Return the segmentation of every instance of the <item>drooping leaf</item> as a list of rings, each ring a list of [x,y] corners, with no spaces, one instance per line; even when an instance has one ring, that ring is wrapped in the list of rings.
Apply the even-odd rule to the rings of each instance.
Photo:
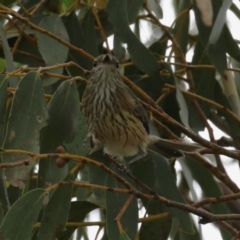
[[[189,156],[180,159],[180,161],[182,165],[185,172],[186,167],[186,165],[194,176],[194,178],[199,184],[200,185],[205,197],[218,197],[222,194],[220,189],[214,178],[211,174],[209,174],[211,173],[201,166]],[[226,203],[220,203],[215,205],[211,205],[210,207],[215,214],[224,214],[228,213],[228,210],[225,204]],[[228,232],[224,229],[220,228],[222,235],[223,239],[229,239],[231,238],[229,232]]]
[[[50,66],[58,63],[62,63],[66,61],[68,54],[68,47],[51,38],[45,34],[39,32],[38,37],[38,47],[41,54],[44,60],[46,65]],[[52,33],[56,36],[68,42],[69,42],[69,37],[61,18],[57,15],[56,14],[52,14],[52,15],[44,17],[41,21],[40,23],[40,27]],[[45,86],[46,85],[52,84],[58,79],[54,78],[47,78],[44,81]],[[48,71],[57,74],[61,74],[63,70],[63,68],[58,68]]]
[[[0,235],[1,239],[5,240],[9,239],[14,240],[30,240],[32,235],[32,228],[37,219],[39,212],[41,208],[44,195],[44,189],[36,189],[29,192],[20,198],[11,208],[5,217],[0,227]]]
[[[201,8],[195,0],[194,2],[193,9],[195,14],[197,26],[198,28],[200,37],[203,45],[204,51],[201,53],[207,53],[209,56],[211,61],[214,65],[219,73],[224,76],[224,70],[225,70],[227,66],[226,55],[226,44],[224,36],[223,31],[222,31],[218,34],[219,36],[216,41],[215,44],[208,45],[209,38],[213,27],[214,22],[219,11],[221,7],[221,2],[219,1],[212,1],[210,5],[211,7],[208,12],[204,12],[204,8]]]
[[[150,235],[152,240],[167,240],[169,236],[170,230],[171,230],[172,220],[170,216],[167,216],[169,217],[148,222],[147,221],[142,223],[140,231],[140,239],[145,240],[147,240]],[[167,213],[167,209],[164,205],[159,203],[159,201],[154,200],[150,200],[147,206],[147,210],[148,216],[151,216],[162,213]]]
[[[82,27],[75,13],[71,12],[67,17],[63,18],[63,21],[68,33],[70,41],[70,43],[77,47],[81,49],[85,49],[85,39],[83,35],[82,28]],[[92,66],[92,60],[89,59],[74,51],[70,49],[68,59],[78,64],[89,71]],[[80,75],[83,74],[74,68],[68,68],[74,76],[76,75]]]
[[[223,0],[222,6],[221,7],[218,13],[212,29],[209,39],[209,44],[215,44],[219,37],[223,29],[224,25],[226,21],[226,13],[232,3],[232,0]]]
[[[124,240],[125,239],[135,239],[137,232],[137,224],[138,212],[137,201],[136,197],[131,195],[113,192],[107,191],[106,194],[106,224],[108,236],[111,239],[121,239],[122,236]],[[106,181],[106,186],[114,188],[123,188],[123,184],[118,182],[117,180],[108,174]],[[123,214],[119,220],[122,227],[122,229],[119,229],[117,224],[115,220],[118,215],[127,202],[128,204]],[[130,179],[127,180],[130,181]]]
[[[4,149],[16,149],[28,151],[35,153],[39,153],[39,133],[42,128],[46,125],[46,120],[48,115],[41,80],[37,72],[30,72],[20,81],[14,96],[11,108],[10,110],[6,127],[6,132],[4,144]],[[6,169],[6,175],[12,185],[16,186],[23,187],[25,181],[28,177],[29,172],[35,163],[31,163],[27,166],[20,166],[17,168],[12,168]],[[26,160],[30,157],[22,154],[7,154],[3,156],[3,162],[14,162],[22,160]]]
[[[178,15],[180,15],[176,20],[176,22],[173,30],[174,34],[174,36],[184,56],[186,55],[188,42],[189,41],[188,37],[189,25],[190,24],[189,13],[187,10],[188,10],[191,4],[191,1],[189,0],[181,0],[179,1],[178,2],[177,11]],[[176,53],[179,55],[179,52]],[[176,60],[178,61],[178,57]],[[184,15],[183,13],[184,11]]]
[[[176,82],[176,96],[180,109],[179,114],[183,125],[188,128],[190,129],[189,123],[188,121],[188,117],[189,117],[187,105],[180,88]]]
[[[107,176],[106,171],[103,170],[103,169],[96,166],[92,164],[88,164],[88,171],[89,181],[94,184],[106,185],[105,184]],[[103,150],[98,150],[100,151],[95,152],[89,156],[91,159],[95,160],[104,164],[105,166],[110,167],[111,162],[110,161],[103,153]],[[106,193],[99,189],[92,189],[93,194],[94,198],[94,202],[100,205],[105,206],[106,204]]]
[[[173,174],[172,174],[168,165],[166,161],[162,156],[155,153],[153,153],[153,161],[154,159],[155,168],[158,184],[159,184],[162,195],[167,198],[181,203],[185,203],[184,199],[177,188]],[[185,232],[190,233],[190,234],[194,232],[192,222],[190,218],[189,213],[179,209],[175,208],[169,208],[169,210],[172,216],[177,218],[179,221],[180,229]]]
[[[224,30],[225,36],[224,34],[226,41],[226,49],[229,55],[237,61],[240,62],[240,49],[238,45],[231,34],[227,26],[225,26]]]
[[[49,118],[48,123],[46,127],[42,129],[40,136],[40,153],[51,153],[55,152],[58,147],[63,145],[64,142],[71,142],[75,136],[79,113],[79,96],[75,82],[70,80],[62,83],[56,91],[52,97],[48,105]],[[39,186],[45,186],[46,183],[55,183],[61,180],[66,176],[67,172],[67,163],[63,168],[59,168],[56,164],[56,159],[41,159],[39,165],[39,177],[38,175],[39,182]]]
[[[55,190],[50,199],[46,207],[41,220],[41,225],[38,232],[38,238],[40,239],[51,240],[56,238],[56,235],[63,231],[68,218],[72,194],[72,184],[68,184],[70,185],[59,185],[59,187]],[[74,180],[70,173],[69,175],[67,175],[63,181],[69,181]]]
[[[99,208],[99,206],[93,203],[86,201],[74,201],[76,202],[71,202],[71,204],[69,212],[68,222],[82,222],[88,213],[97,208]],[[66,230],[58,234],[58,236],[59,240],[65,240],[69,239],[77,227],[71,226],[73,227],[67,227]]]
[[[5,58],[6,62],[6,68],[8,72],[11,72],[15,70],[14,64],[12,59],[12,55],[9,47],[5,33],[2,24],[0,27],[0,33],[2,45]],[[11,76],[9,79],[10,86],[12,87],[16,87],[19,81],[19,78],[15,76]]]
[[[6,75],[5,74],[1,74],[0,77],[0,124],[2,123],[4,115],[6,110],[7,96],[7,91],[8,79]]]
[[[142,70],[143,70],[150,76],[157,80],[159,78],[159,74],[160,66],[155,58],[148,50],[139,40],[132,32],[129,26],[127,14],[127,10],[129,6],[127,5],[128,1],[126,0],[109,0],[106,10],[109,15],[109,21],[114,25],[116,32],[120,37],[122,41],[128,45],[128,50],[135,64]]]
[[[149,0],[148,2],[148,6],[150,10],[151,10],[155,13],[158,18],[162,18],[163,16],[163,12],[161,6],[160,8],[160,4],[158,0]]]
[[[193,69],[192,71],[192,75],[196,90],[196,93],[208,99],[213,100],[214,98],[214,93],[216,88],[217,82],[215,76],[215,70],[213,69],[209,69],[205,68],[207,69]],[[189,114],[189,121],[191,128],[195,131],[201,131],[204,129],[205,125],[202,120],[199,116],[199,114],[196,110],[191,103],[191,99],[187,98],[188,107],[189,111],[192,114]],[[200,40],[200,38],[196,43],[196,45],[194,51],[194,55],[192,60],[192,64],[198,64],[211,65],[211,62],[209,56],[204,51],[204,46]],[[211,110],[210,106],[199,101],[198,103],[207,118],[208,118],[211,112]]]
[[[68,48],[54,39],[51,38],[45,34],[39,32],[38,37],[38,44],[39,50],[44,60],[47,65],[52,65],[58,63],[64,62],[67,58],[68,50]],[[53,14],[51,15],[46,17],[41,20],[40,25],[41,28],[45,29],[50,32],[62,39],[69,42],[69,38],[64,25],[63,24],[61,18],[57,15]]]
[[[76,132],[76,133],[73,140],[64,144],[68,153],[69,151],[70,153],[79,155],[86,156],[89,150],[87,144],[88,144],[86,141],[88,130],[86,119],[81,111],[79,114],[77,121]]]
[[[92,9],[90,8],[85,15],[81,23],[82,35],[84,38],[84,50],[95,57],[97,57],[99,54],[97,46],[96,32],[94,26],[95,28],[94,16],[92,12]]]

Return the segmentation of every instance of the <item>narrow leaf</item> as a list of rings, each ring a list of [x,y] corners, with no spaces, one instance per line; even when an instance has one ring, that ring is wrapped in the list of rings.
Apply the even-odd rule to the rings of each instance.
[[[155,79],[159,79],[159,72],[160,66],[156,59],[144,45],[140,41],[132,32],[130,28],[127,15],[128,1],[126,0],[109,0],[106,10],[109,15],[109,20],[114,26],[118,35],[119,35],[122,41],[128,45],[128,49],[132,59],[137,66],[142,70],[144,70],[147,74]]]
[[[56,239],[56,234],[64,230],[65,225],[67,221],[70,207],[72,190],[72,184],[68,184],[70,185],[62,185],[64,186],[59,185],[59,187],[55,190],[48,203],[45,209],[43,216],[41,220],[41,224],[40,228],[38,232],[38,238],[40,239],[49,240]],[[73,180],[71,175],[67,175],[64,180],[64,181],[68,181]]]
[[[213,26],[209,39],[209,44],[215,44],[221,33],[224,25],[226,21],[226,13],[230,6],[231,6],[232,2],[232,0],[224,0],[221,7],[219,11],[216,19]]]
[[[93,203],[85,201],[74,201],[76,202],[71,202],[71,204],[69,212],[68,222],[82,222],[88,213],[95,209],[99,208],[99,206]],[[74,226],[72,227],[67,227],[66,230],[60,233],[58,233],[58,239],[61,240],[65,240],[69,239],[77,228],[78,227]]]
[[[38,33],[38,45],[39,51],[41,54],[47,66],[65,62],[67,60],[68,52],[68,47],[60,43],[54,39],[42,33]],[[61,18],[57,14],[53,14],[51,15],[43,18],[40,23],[39,26],[54,34],[56,36],[68,42],[69,42],[69,37]],[[46,77],[45,79],[44,77],[44,85],[48,85],[52,84],[57,81],[57,78],[50,77]],[[61,68],[58,68],[48,71],[57,74],[61,74],[63,70],[62,66]]]
[[[161,155],[154,153],[153,154],[153,158],[155,165],[155,169],[158,182],[162,195],[167,198],[181,203],[185,203],[184,199],[177,188],[175,180],[166,161]],[[189,233],[193,233],[194,232],[192,222],[190,218],[190,216],[188,212],[175,208],[169,208],[169,212],[170,211],[172,216],[177,218],[179,220],[179,224],[181,229],[182,230]]]
[[[39,50],[46,64],[49,65],[64,62],[66,61],[68,52],[68,48],[54,39],[53,39],[45,34],[41,33],[39,33],[38,38],[38,44]],[[66,30],[59,15],[53,14],[51,15],[46,17],[42,19],[40,23],[40,27],[43,28],[52,33],[58,37],[66,41],[70,41]]]
[[[106,194],[106,224],[109,239],[118,239],[122,237],[127,240],[129,236],[130,239],[136,239],[137,229],[138,209],[136,197],[131,195],[113,192],[107,191]],[[123,185],[114,178],[108,174],[106,180],[106,184],[108,187],[119,188],[123,188]],[[122,227],[121,232],[115,220],[118,215],[127,202],[128,204],[123,214],[120,219],[120,223]],[[126,179],[131,182],[130,179]]]
[[[41,80],[37,72],[29,72],[19,83],[18,87],[15,93],[10,111],[6,128],[6,134],[4,144],[4,149],[19,149],[37,153],[39,152],[39,133],[42,127],[46,125],[47,111],[42,84]],[[27,166],[20,166],[17,168],[12,168],[6,169],[6,176],[9,180],[12,185],[16,186],[23,187],[25,181],[28,177],[29,172],[31,169],[34,163],[32,163]],[[3,162],[14,162],[22,160],[29,158],[22,154],[7,154],[3,156]]]
[[[189,123],[188,120],[189,115],[188,112],[188,108],[185,100],[179,86],[178,85],[177,81],[176,83],[176,96],[180,109],[179,114],[182,122],[184,126],[190,129]]]
[[[4,30],[2,24],[0,26],[0,32],[2,47],[3,49],[6,62],[6,68],[7,72],[11,72],[15,70],[14,63],[13,64],[13,59],[8,43]],[[19,81],[19,78],[15,76],[11,76],[9,79],[9,83],[11,87],[16,87]]]
[[[163,17],[163,13],[161,8],[160,5],[159,0],[150,0],[148,1],[147,1],[149,9],[153,11],[158,18],[162,18]]]
[[[46,127],[42,129],[40,136],[40,153],[50,153],[55,152],[58,147],[63,145],[64,142],[71,142],[76,134],[76,130],[80,108],[79,105],[79,96],[76,85],[74,81],[66,81],[61,84],[52,97],[48,105],[49,118],[48,123]],[[62,168],[59,168],[56,164],[56,159],[44,159],[40,160],[39,167],[38,185],[42,187],[47,185],[45,184],[55,183],[62,180],[66,176],[68,171],[67,164]]]
[[[39,212],[41,208],[44,195],[44,189],[36,189],[29,192],[20,198],[11,208],[5,217],[0,228],[0,239],[3,240],[30,240],[32,235],[32,228],[37,219]]]

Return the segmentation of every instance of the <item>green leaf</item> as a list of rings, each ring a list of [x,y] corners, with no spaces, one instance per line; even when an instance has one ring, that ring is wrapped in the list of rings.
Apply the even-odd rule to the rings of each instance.
[[[10,6],[16,1],[14,0],[2,0],[0,1],[1,3],[2,4],[6,6]]]
[[[157,180],[160,187],[160,192],[161,190],[162,195],[168,199],[181,203],[185,203],[184,199],[177,188],[173,174],[171,173],[170,168],[165,159],[160,155],[159,154],[153,153],[153,161],[154,161]],[[194,233],[192,222],[190,218],[190,216],[188,212],[175,208],[169,208],[169,210],[172,216],[177,218],[179,221],[180,228],[182,231],[190,233]]]
[[[1,239],[5,240],[9,239],[14,240],[30,240],[32,235],[32,229],[33,225],[36,221],[40,210],[42,206],[42,203],[44,195],[44,189],[36,189],[29,192],[20,198],[11,208],[5,217],[0,228],[0,233]]]
[[[153,11],[158,18],[162,18],[163,16],[162,8],[160,6],[159,0],[150,0],[146,3],[148,3],[148,6],[151,11]]]
[[[86,156],[89,150],[87,145],[85,141],[86,141],[88,131],[88,127],[86,121],[86,119],[81,110],[77,119],[77,121],[76,132],[73,140],[69,143],[69,142],[64,144],[66,148],[68,153],[84,156]]]
[[[149,239],[149,236],[151,236],[151,240],[167,240],[170,232],[172,223],[172,219],[171,217],[167,217],[167,218],[160,219],[148,222],[148,221],[142,223],[140,230],[140,238],[141,240],[145,240]],[[154,200],[152,200],[148,202],[147,209],[148,216],[152,216],[156,214],[168,212],[167,208],[163,204],[158,201]]]
[[[152,189],[157,193],[161,195],[161,192],[159,188],[156,174],[158,174],[155,168],[154,163],[152,159],[152,154],[148,154],[147,156],[137,163],[130,167],[135,177],[140,181],[146,185],[151,189]],[[156,240],[154,239],[164,240],[168,238],[172,223],[172,217],[170,217],[149,222],[143,222],[140,229],[140,239],[145,240],[149,239],[149,236],[151,236],[151,239]],[[149,216],[157,214],[169,212],[169,209],[162,203],[158,201],[154,200],[146,201],[148,200],[141,199],[144,206],[148,215]],[[144,188],[140,185],[136,185],[138,190],[149,195],[149,191]],[[154,132],[151,133],[154,134]]]
[[[55,190],[50,199],[46,207],[41,220],[41,225],[38,232],[38,239],[51,240],[56,238],[57,233],[58,233],[64,230],[66,222],[67,222],[68,218],[72,194],[72,184],[67,184],[69,185],[59,185],[59,187]],[[63,181],[67,181],[74,180],[72,174],[68,174]]]
[[[45,66],[44,62],[40,54],[36,45],[31,44],[30,45],[28,40],[24,38],[22,38],[19,44],[17,49],[19,52],[18,54],[14,54],[13,56],[13,60],[16,62],[30,66],[34,67]],[[12,48],[16,42],[18,38],[15,36],[12,37],[8,36],[8,38],[9,46]],[[4,57],[4,55],[0,49],[0,56]],[[11,30],[14,32],[15,30],[16,29]],[[30,33],[28,34],[32,34],[34,33]]]
[[[193,69],[192,74],[195,86],[196,92],[197,94],[210,100],[214,100],[214,94],[216,89],[217,81],[215,78],[215,70],[213,69]],[[201,131],[205,128],[205,124],[203,122],[200,118],[199,115],[194,107],[190,101],[192,99],[188,98],[187,99],[186,98],[188,105],[189,112],[192,114],[189,114],[189,121],[191,128],[195,131]],[[200,38],[196,43],[194,54],[192,61],[192,65],[198,64],[207,65],[211,65],[211,62],[206,52],[204,52],[204,46],[201,41]],[[199,101],[198,103],[200,106],[206,117],[209,118],[210,112],[211,114],[211,110],[210,106]]]
[[[67,17],[63,18],[63,21],[68,33],[70,41],[71,44],[81,49],[85,49],[85,37],[88,35],[84,36],[83,37],[82,26],[73,10]],[[89,59],[83,56],[75,51],[71,49],[70,48],[69,53],[68,60],[76,63],[82,67],[86,69],[91,69],[92,65],[92,60]],[[73,76],[81,75],[83,73],[73,68],[68,68],[71,72]]]
[[[140,87],[141,89],[145,89],[143,90],[153,98],[151,99],[157,100],[159,96],[159,90],[164,86],[164,82],[160,80],[162,80],[163,79],[159,79],[156,81],[155,79],[148,77],[143,77],[145,78],[141,78],[138,82],[137,80],[136,85]]]
[[[144,0],[127,0],[127,18],[130,24],[135,22],[137,16],[144,2]]]
[[[107,174],[103,169],[91,164],[88,165],[89,173],[89,181],[94,184],[105,185]],[[100,151],[95,152],[89,156],[92,159],[102,163],[103,164],[108,167],[110,167],[110,160],[105,156],[104,155],[102,150],[98,150]],[[97,189],[92,189],[95,199],[94,200],[97,204],[105,206],[105,198],[106,196],[104,191]]]
[[[24,150],[36,153],[40,152],[39,151],[39,132],[46,124],[46,120],[48,115],[41,80],[37,72],[28,72],[25,76],[19,83],[18,87],[15,92],[7,123],[6,130],[6,134],[4,144],[4,149],[17,149]],[[20,166],[17,168],[9,168],[5,170],[6,176],[9,180],[12,185],[17,186],[23,187],[24,182],[28,177],[30,171],[34,163],[31,163],[27,166]],[[14,162],[30,158],[28,156],[21,154],[7,154],[3,156],[3,162],[7,163]]]
[[[225,70],[227,66],[226,53],[226,45],[224,35],[222,30],[220,34],[214,45],[212,44],[208,45],[209,38],[212,30],[213,25],[212,21],[206,23],[206,14],[210,15],[213,14],[213,21],[216,19],[216,15],[217,15],[221,7],[221,2],[219,1],[212,1],[212,7],[209,12],[207,12],[204,16],[204,12],[198,8],[198,6],[194,0],[194,3],[193,8],[195,15],[196,21],[199,32],[200,37],[203,45],[204,51],[201,53],[206,53],[210,56],[211,61],[221,75],[224,75],[224,70]],[[211,13],[211,10],[213,10],[213,13]]]
[[[122,231],[124,232],[121,232],[120,236],[120,240],[131,240],[127,234],[125,233],[127,232]]]
[[[4,211],[2,207],[0,207],[0,227],[2,223],[4,218]]]
[[[47,66],[48,65],[52,65],[58,63],[65,62],[67,58],[68,50],[68,48],[54,39],[42,33],[38,33],[38,44],[39,50]],[[51,15],[46,17],[42,19],[39,25],[42,28],[52,33],[56,36],[68,42],[69,42],[69,38],[67,32],[63,23],[59,15],[53,14]]]
[[[219,37],[223,29],[224,25],[226,21],[226,13],[230,6],[231,6],[232,2],[232,0],[223,0],[222,6],[221,7],[219,11],[213,26],[212,29],[209,39],[209,44],[215,44]]]
[[[239,136],[240,128],[239,124],[231,117],[230,116],[230,115],[223,111],[219,111],[218,114],[219,116],[223,117],[230,128],[230,134],[233,136]],[[225,95],[222,90],[221,86],[218,84],[217,83],[216,87],[214,99],[215,101],[223,106],[228,109],[231,109],[231,107]]]
[[[114,192],[106,191],[106,223],[107,231],[109,239],[121,239],[121,237],[128,237],[120,231],[115,220],[118,215],[131,196],[132,198],[120,219],[120,223],[123,231],[127,234],[130,239],[136,239],[137,229],[138,209],[136,197],[132,195]],[[106,186],[114,188],[123,188],[123,185],[114,178],[108,174],[106,181]],[[131,183],[132,181],[125,176],[121,176]],[[115,170],[119,171],[118,169]]]
[[[167,41],[164,41],[164,40],[166,37],[166,35],[163,35],[162,37],[149,46],[149,49],[152,53],[153,54],[159,59],[161,55],[165,55],[167,47]]]
[[[225,26],[224,31],[226,43],[226,49],[229,55],[237,61],[240,62],[240,49],[237,43],[234,39],[229,30],[227,26]]]
[[[52,97],[48,105],[49,118],[48,123],[46,127],[42,129],[40,136],[40,153],[52,153],[56,151],[57,147],[62,146],[64,142],[71,142],[76,134],[76,130],[78,121],[79,111],[79,96],[75,82],[70,80],[62,83],[56,91]],[[45,186],[45,184],[54,183],[62,180],[66,176],[68,171],[67,164],[61,169],[56,165],[56,159],[48,159],[50,158],[40,160],[39,167],[39,177],[38,175],[39,182],[39,186]]]
[[[187,240],[185,239],[190,240],[202,240],[202,234],[200,237],[200,235],[196,228],[194,229],[196,230],[194,234],[189,234],[182,231],[179,232],[180,238],[180,240]]]
[[[85,15],[81,23],[82,35],[83,37],[84,35],[84,50],[88,52],[90,54],[96,57],[99,55],[97,44],[96,35],[95,24],[95,20],[94,16],[92,12],[93,10],[90,8]]]
[[[15,70],[14,64],[12,59],[13,59],[9,46],[7,40],[6,36],[4,32],[3,26],[1,24],[0,27],[0,33],[2,46],[6,62],[6,68],[7,72],[11,72]],[[19,81],[19,78],[15,76],[11,76],[10,78],[9,76],[9,85],[12,87],[16,87]]]
[[[176,98],[178,103],[179,109],[180,107],[179,114],[180,118],[184,126],[190,129],[189,123],[189,119],[188,108],[185,99],[182,94],[179,82],[175,77],[171,68],[168,64],[164,64],[165,68],[167,68],[168,71],[170,75],[170,78],[175,82],[176,90]]]
[[[234,13],[237,18],[240,18],[240,10],[237,5],[233,2],[230,8],[230,10]]]
[[[38,33],[38,47],[41,54],[47,66],[54,65],[58,63],[62,63],[66,61],[67,60],[68,52],[68,47],[60,43],[54,39],[42,33]],[[42,28],[52,33],[56,36],[68,42],[69,42],[69,37],[61,18],[57,15],[56,14],[52,14],[52,15],[44,17],[41,21],[39,25]],[[57,79],[55,78],[49,77],[44,80],[45,85],[53,84]],[[63,70],[62,66],[61,68],[54,69],[49,71],[49,72],[59,74],[61,74]]]
[[[5,214],[6,214],[10,207],[10,204],[8,195],[6,185],[6,179],[4,174],[4,170],[2,169],[0,169],[0,201],[1,205],[0,207],[0,211],[3,210]],[[1,163],[2,163],[1,159],[0,162]],[[1,220],[0,223],[1,225]],[[3,215],[4,217],[4,214]]]
[[[197,181],[201,188],[203,192],[205,197],[219,197],[223,194],[222,193],[212,174],[198,163],[192,158],[189,156],[179,159],[180,164],[183,166],[184,173],[185,175],[186,166],[188,167],[194,177],[194,180]],[[210,208],[214,214],[225,214],[229,213],[229,212],[225,204],[226,203],[220,203],[216,204],[210,205]],[[225,229],[221,228],[220,228],[223,238],[227,237],[227,239],[230,239],[230,234]]]
[[[128,45],[128,50],[130,54],[132,59],[138,68],[144,71],[150,76],[157,80],[159,76],[160,65],[155,58],[149,51],[139,40],[132,32],[129,25],[127,14],[128,4],[127,6],[128,0],[109,0],[106,10],[109,15],[109,21],[114,25],[116,32],[120,37],[122,41]]]
[[[177,238],[176,237],[179,231],[179,220],[177,218],[173,218],[172,223],[172,225],[170,235],[171,239],[179,239]]]
[[[7,188],[7,194],[9,199],[10,205],[13,205],[23,194],[23,190],[18,187],[14,187],[13,185],[9,185]]]
[[[1,74],[0,77],[0,124],[2,123],[6,109],[6,105],[8,96],[7,92],[8,80],[7,75],[3,74]]]
[[[188,112],[188,108],[185,100],[179,86],[177,82],[176,83],[176,96],[180,109],[179,114],[182,122],[184,126],[188,128],[189,130],[190,128],[188,120],[189,116]]]
[[[85,218],[88,213],[95,209],[99,208],[99,206],[93,203],[85,201],[74,201],[76,202],[71,202],[71,204],[69,212],[68,222],[82,222]],[[66,227],[66,230],[62,232],[57,234],[59,240],[66,240],[70,238],[75,230],[78,228],[76,227]]]
[[[124,47],[122,46],[122,42],[118,34],[116,33],[114,34],[114,38],[113,42],[114,46],[113,53],[114,51],[114,55],[120,62],[123,58],[124,60],[125,55],[125,51],[126,52]]]
[[[191,6],[192,2],[189,0],[181,0],[179,1],[178,2],[177,11],[178,17],[176,20],[176,22],[173,30],[174,36],[184,56],[186,55],[187,50],[187,46],[189,42],[188,35],[190,21],[189,18],[189,14],[188,10]],[[176,61],[177,60],[179,62],[177,57]],[[186,12],[183,14],[181,13]]]

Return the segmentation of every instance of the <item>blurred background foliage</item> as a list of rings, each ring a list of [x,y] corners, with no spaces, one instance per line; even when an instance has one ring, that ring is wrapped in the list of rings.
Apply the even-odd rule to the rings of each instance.
[[[233,165],[238,168],[240,141],[240,122],[239,85],[240,59],[239,39],[234,39],[226,21],[227,10],[240,19],[240,11],[236,4],[229,0],[183,0],[173,1],[169,8],[165,8],[161,0],[9,0],[1,0],[0,11],[1,20],[0,33],[0,137],[1,147],[0,180],[0,239],[22,240],[79,239],[145,239],[158,240],[171,239],[194,240],[203,239],[203,235],[213,239],[204,229],[202,224],[210,224],[219,231],[219,237],[224,240],[240,238],[240,191],[238,185],[231,177],[231,172],[227,171],[228,165]],[[129,173],[123,174],[119,170],[120,166],[99,151],[89,157],[85,141],[88,130],[80,107],[81,98],[95,57],[103,53],[113,53],[121,63],[120,69],[124,81],[142,101],[149,114],[149,121],[152,132],[165,138],[188,141],[187,136],[205,148],[200,154],[193,154],[177,159],[167,159],[152,151],[143,159],[132,165]],[[175,20],[167,26],[162,23],[162,17],[174,12]],[[227,136],[216,139],[211,122]],[[198,133],[205,130],[210,141],[204,140]],[[89,226],[96,226],[97,231],[87,230]],[[95,215],[89,215],[95,209]]]

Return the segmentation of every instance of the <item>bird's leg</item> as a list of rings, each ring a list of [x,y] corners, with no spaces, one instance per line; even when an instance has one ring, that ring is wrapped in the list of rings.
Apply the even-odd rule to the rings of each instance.
[[[146,156],[146,153],[142,150],[140,148],[138,155],[135,157],[131,159],[131,160],[126,163],[126,166],[128,166],[133,163]]]

